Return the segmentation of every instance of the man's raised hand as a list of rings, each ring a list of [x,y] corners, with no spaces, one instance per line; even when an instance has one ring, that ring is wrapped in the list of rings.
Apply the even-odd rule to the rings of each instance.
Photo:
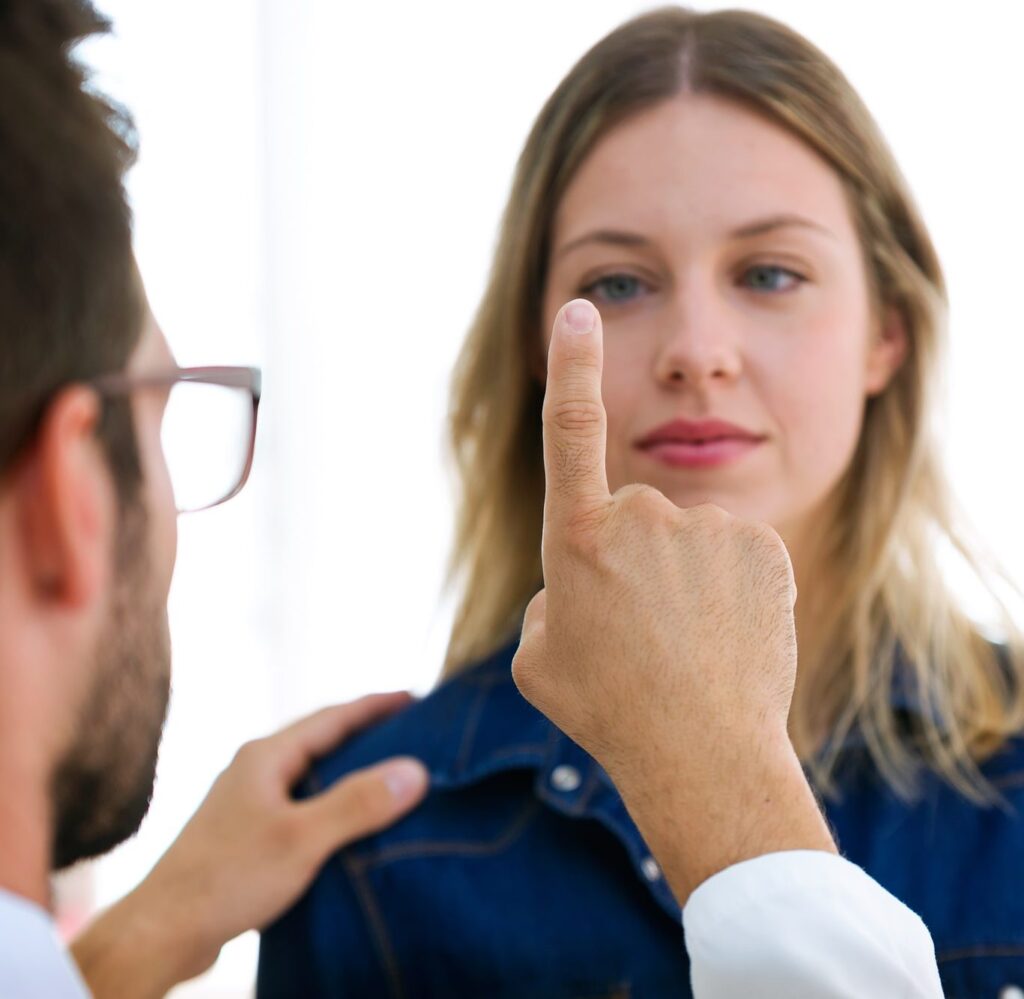
[[[681,510],[651,486],[633,484],[610,493],[605,470],[606,418],[601,395],[603,357],[601,317],[590,302],[575,299],[557,314],[550,344],[543,418],[546,489],[542,551],[545,587],[528,606],[512,672],[522,694],[605,767],[653,848],[662,837],[660,815],[678,832],[678,819],[685,815],[701,846],[690,843],[670,873],[674,889],[684,895],[705,877],[744,856],[795,846],[834,849],[788,739],[787,722],[796,674],[795,586],[788,554],[779,536],[767,525],[744,522],[711,504]],[[709,851],[692,808],[736,810],[729,835],[707,829],[717,840]],[[752,798],[746,813],[738,796]]]

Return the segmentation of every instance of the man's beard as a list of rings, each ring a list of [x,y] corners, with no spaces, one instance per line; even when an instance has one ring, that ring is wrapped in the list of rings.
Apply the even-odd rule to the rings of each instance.
[[[108,621],[95,651],[96,662],[92,689],[87,695],[71,747],[56,770],[53,787],[55,818],[53,865],[56,870],[106,852],[135,833],[148,810],[154,786],[158,749],[170,694],[170,646],[165,602],[154,594],[155,587],[148,571],[147,517],[140,502],[124,508],[116,546],[115,578]]]

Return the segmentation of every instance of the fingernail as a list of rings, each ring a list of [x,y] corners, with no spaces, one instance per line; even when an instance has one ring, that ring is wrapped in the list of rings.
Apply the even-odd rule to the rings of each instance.
[[[578,334],[590,333],[594,329],[595,315],[594,307],[590,303],[583,300],[575,300],[568,304],[565,310],[566,325],[571,332]]]
[[[386,766],[383,778],[393,798],[398,801],[407,801],[420,793],[428,782],[429,778],[425,767],[418,761],[411,759],[404,759],[394,761]]]

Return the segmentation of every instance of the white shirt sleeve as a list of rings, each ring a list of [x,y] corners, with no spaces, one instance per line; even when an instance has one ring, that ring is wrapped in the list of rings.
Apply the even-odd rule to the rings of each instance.
[[[693,999],[860,999],[867,996],[900,999],[941,999],[942,992],[932,939],[921,919],[854,864],[824,851],[788,851],[761,856],[723,870],[696,888],[682,912],[690,963]]]
[[[0,998],[5,999],[88,999],[89,993],[76,966],[61,943],[49,914],[33,902],[0,889]]]

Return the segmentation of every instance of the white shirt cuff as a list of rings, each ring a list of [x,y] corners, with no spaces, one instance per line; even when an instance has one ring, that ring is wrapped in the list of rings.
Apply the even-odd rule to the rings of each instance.
[[[807,850],[767,854],[727,868],[707,880],[692,893],[684,909],[683,918],[694,999],[747,999],[752,995],[785,999],[862,999],[866,996],[886,996],[895,999],[941,999],[942,993],[931,936],[921,919],[857,866],[831,853]]]

